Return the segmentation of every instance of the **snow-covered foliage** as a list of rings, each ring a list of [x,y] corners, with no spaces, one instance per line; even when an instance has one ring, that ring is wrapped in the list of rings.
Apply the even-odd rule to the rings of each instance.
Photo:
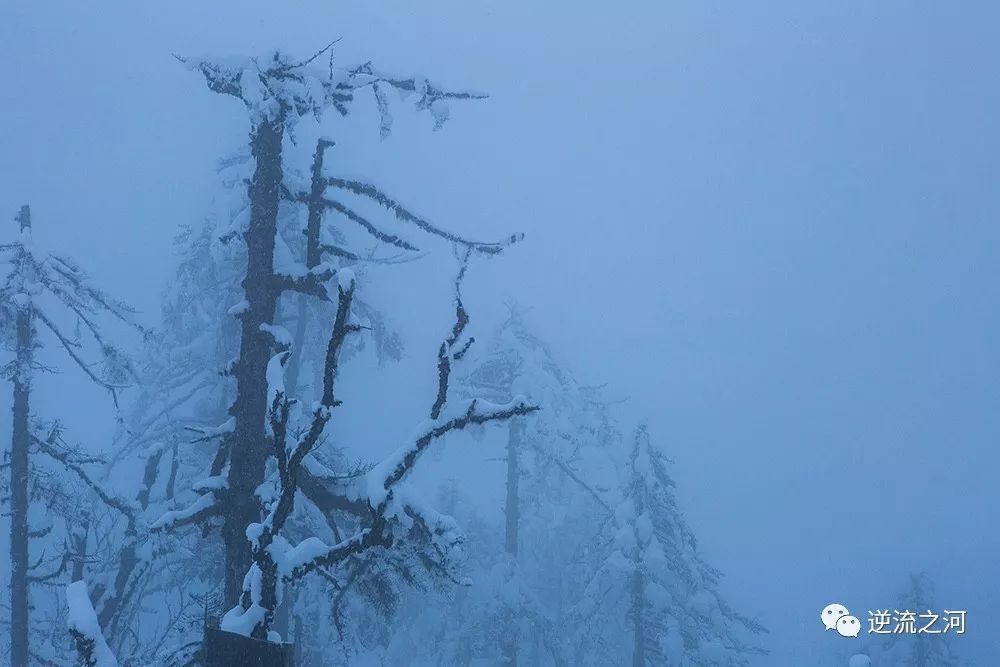
[[[391,131],[392,121],[387,94],[388,90],[395,89],[403,99],[413,96],[415,109],[429,112],[434,120],[435,129],[440,128],[450,115],[449,101],[484,98],[483,94],[471,91],[455,91],[443,89],[421,76],[401,77],[379,71],[369,62],[345,69],[335,64],[333,43],[308,58],[298,59],[277,51],[261,57],[234,58],[222,57],[179,58],[187,67],[202,72],[211,90],[236,97],[243,101],[254,123],[280,121],[293,124],[301,116],[312,115],[318,119],[331,106],[342,115],[348,115],[350,104],[361,91],[370,89],[375,98],[380,116],[380,132],[383,138]]]
[[[57,557],[38,561],[32,581],[67,586],[65,610],[74,648],[59,634],[34,656],[51,663],[65,662],[72,647],[87,666],[203,664],[212,650],[200,642],[206,627],[253,645],[295,640],[304,664],[508,664],[559,665],[616,664],[631,654],[636,664],[745,665],[761,626],[729,609],[719,593],[719,573],[704,563],[677,507],[663,457],[640,428],[620,488],[617,451],[623,442],[600,389],[581,385],[515,311],[486,346],[474,344],[461,286],[474,257],[497,255],[522,238],[518,233],[496,241],[473,240],[432,222],[370,182],[337,174],[323,161],[334,140],[319,139],[311,167],[295,164],[287,149],[297,123],[331,109],[345,116],[361,93],[373,94],[382,138],[391,131],[396,94],[441,127],[450,116],[449,101],[484,97],[476,93],[446,90],[422,77],[389,76],[368,63],[346,69],[336,66],[330,46],[302,61],[277,52],[262,58],[183,59],[215,92],[238,98],[248,110],[250,145],[219,164],[217,197],[203,223],[184,227],[176,239],[177,269],[164,296],[160,323],[137,367],[102,335],[98,315],[136,326],[131,311],[95,288],[73,261],[36,249],[25,210],[20,239],[0,248],[11,268],[0,290],[0,334],[19,354],[5,370],[22,392],[31,387],[37,334],[47,331],[89,378],[112,394],[137,379],[141,387],[119,429],[111,466],[132,484],[119,490],[107,487],[105,461],[68,444],[58,423],[33,422],[28,446],[52,467],[34,466],[32,488],[52,502],[48,526],[32,527],[31,536],[65,543]],[[361,299],[370,270],[420,258],[426,243],[451,249],[460,262],[452,296],[454,319],[431,356],[437,381],[424,418],[390,454],[348,462],[331,425],[342,410],[355,409],[339,386],[345,365],[364,340],[373,341],[380,359],[399,357],[402,344],[380,315],[394,303],[369,304]],[[457,487],[422,495],[415,471],[434,467],[433,450],[460,431],[473,432],[486,460],[501,434],[506,486],[502,512],[484,516]],[[64,334],[67,315],[80,323],[73,335]],[[37,632],[52,632],[53,619],[45,617]]]
[[[382,557],[399,543],[417,548],[416,559],[426,569],[436,569],[446,574],[452,571],[453,554],[462,548],[463,539],[454,520],[425,504],[404,484],[421,457],[435,441],[454,431],[531,414],[538,409],[517,398],[502,406],[471,398],[452,407],[448,400],[451,363],[459,361],[473,339],[462,340],[468,321],[460,290],[469,257],[467,252],[455,283],[456,325],[439,350],[438,392],[429,420],[421,424],[410,441],[364,473],[340,482],[338,492],[345,500],[362,506],[367,516],[358,531],[330,546],[314,535],[293,545],[285,536],[284,528],[293,510],[304,459],[317,444],[340,401],[336,400],[334,386],[340,362],[340,351],[348,334],[359,331],[350,314],[356,283],[353,274],[345,271],[338,282],[338,305],[325,358],[322,400],[314,404],[308,425],[297,430],[304,434],[293,439],[289,428],[296,402],[287,397],[283,372],[291,353],[286,350],[273,355],[266,368],[269,426],[277,472],[273,491],[264,499],[266,515],[261,523],[251,523],[246,529],[253,561],[243,580],[241,600],[223,616],[221,626],[224,631],[260,639],[276,639],[272,626],[277,608],[282,602],[282,583],[296,581],[318,570],[332,570]]]
[[[102,331],[109,321],[119,321],[144,332],[137,323],[134,311],[126,304],[115,299],[94,284],[78,263],[68,256],[50,252],[38,247],[33,239],[30,209],[25,205],[17,216],[21,226],[18,240],[0,247],[0,266],[6,265],[0,288],[0,338],[8,349],[14,348],[17,313],[28,313],[32,322],[32,339],[36,338],[36,330],[51,336],[54,343],[62,348],[74,365],[97,385],[108,390],[117,401],[117,392],[134,380],[134,370],[128,354]],[[3,367],[4,377],[30,385],[32,373],[44,368],[23,358],[14,360]],[[66,320],[76,323],[73,330],[67,330]],[[37,347],[41,342],[37,341],[32,344]]]
[[[445,487],[440,503],[465,528],[468,557],[464,570],[470,585],[441,592],[404,595],[399,615],[407,622],[394,624],[380,643],[362,642],[357,630],[351,638],[384,662],[420,665],[447,664],[569,664],[573,630],[565,611],[578,601],[591,568],[583,552],[610,513],[602,483],[609,474],[610,458],[604,449],[617,445],[613,424],[596,390],[581,386],[528,327],[516,309],[490,340],[472,347],[465,362],[472,370],[462,375],[458,390],[466,396],[478,395],[502,403],[521,393],[544,408],[538,413],[511,421],[505,435],[506,500],[502,509],[503,523],[487,523],[481,515],[465,507],[468,501],[454,483]],[[419,613],[430,604],[440,612],[432,614]]]
[[[66,589],[68,628],[75,641],[80,661],[87,667],[118,667],[118,662],[105,639],[89,596],[85,582],[81,580],[69,584]]]
[[[645,427],[639,427],[635,434],[617,505],[606,538],[603,561],[587,587],[586,597],[572,611],[578,619],[576,643],[578,665],[598,665],[631,655],[633,665],[747,665],[751,656],[760,652],[753,637],[765,630],[760,624],[732,610],[719,593],[720,573],[701,559],[695,538],[677,505],[673,482],[667,471],[668,460],[652,442]]]
[[[117,416],[119,392],[137,378],[131,360],[106,330],[124,326],[146,334],[131,308],[96,287],[81,267],[71,258],[40,249],[33,239],[30,207],[24,205],[16,218],[20,233],[16,242],[0,246],[0,260],[8,266],[0,287],[0,338],[15,356],[2,370],[13,386],[13,425],[10,451],[5,463],[9,469],[11,570],[11,662],[27,664],[30,633],[38,635],[55,626],[38,610],[32,616],[29,595],[32,587],[56,585],[69,573],[71,561],[81,562],[87,557],[86,546],[90,533],[100,525],[104,512],[129,516],[120,549],[135,553],[135,509],[87,471],[103,460],[65,442],[56,414],[43,421],[32,413],[32,391],[38,374],[56,371],[40,361],[40,351],[47,342],[69,358],[70,364],[98,387],[111,393]],[[45,659],[60,657],[57,645],[45,644]],[[97,512],[80,503],[79,496],[97,500]],[[35,513],[43,499],[48,511]]]

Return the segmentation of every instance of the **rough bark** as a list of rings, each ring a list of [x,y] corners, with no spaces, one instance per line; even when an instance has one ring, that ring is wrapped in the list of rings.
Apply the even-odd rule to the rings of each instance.
[[[31,370],[33,359],[32,313],[30,307],[21,307],[18,311],[16,325],[16,367],[13,378],[13,423],[10,459],[10,481],[11,515],[10,543],[11,576],[10,593],[11,615],[11,667],[27,667],[29,658],[28,633],[29,629],[28,574],[29,563],[28,559],[29,537],[28,515],[29,453],[30,438],[29,427],[29,400],[31,385]],[[28,207],[23,207],[18,218],[22,230],[30,227],[30,215]]]
[[[261,509],[253,493],[263,480],[268,448],[265,435],[265,419],[268,411],[267,398],[266,368],[272,352],[270,338],[260,327],[273,321],[278,295],[273,267],[275,239],[282,173],[281,162],[283,118],[263,121],[254,128],[251,138],[252,153],[256,163],[254,177],[249,187],[250,221],[245,237],[248,254],[248,268],[243,284],[248,307],[242,315],[240,352],[236,376],[237,394],[233,409],[235,420],[235,437],[231,453],[225,519],[222,532],[225,548],[225,570],[224,603],[228,607],[238,603],[242,589],[242,580],[251,562],[250,547],[245,535],[246,526],[260,520]]]

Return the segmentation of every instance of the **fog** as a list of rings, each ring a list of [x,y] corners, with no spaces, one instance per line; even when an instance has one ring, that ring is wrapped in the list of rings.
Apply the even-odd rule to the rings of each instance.
[[[277,49],[304,60],[332,41],[336,64],[374,63],[380,70],[424,75],[442,86],[486,92],[486,100],[453,101],[443,128],[405,103],[393,109],[392,135],[380,141],[376,103],[360,93],[350,115],[304,116],[286,139],[285,160],[307,171],[319,135],[333,138],[328,170],[374,182],[442,227],[485,241],[525,233],[499,256],[471,262],[462,291],[478,346],[504,322],[513,304],[580,386],[599,386],[623,437],[611,456],[623,458],[639,421],[669,460],[678,503],[706,561],[724,573],[718,590],[733,607],[768,627],[749,665],[838,665],[879,638],[844,639],[822,628],[819,612],[830,602],[844,603],[867,626],[869,610],[900,608],[899,590],[912,572],[926,571],[935,583],[937,608],[968,610],[968,632],[953,643],[968,664],[990,666],[1000,654],[998,501],[1000,232],[998,11],[991,3],[867,2],[678,3],[446,2],[186,2],[8,3],[0,10],[0,48],[6,68],[0,131],[0,244],[16,239],[15,212],[30,203],[37,244],[73,256],[104,289],[138,308],[144,326],[158,327],[162,299],[178,264],[171,245],[181,225],[201,225],[219,194],[218,160],[247,145],[250,123],[240,101],[207,90],[204,78],[174,57],[265,55]],[[427,241],[420,259],[372,269],[358,287],[398,331],[407,351],[399,362],[363,354],[341,373],[335,433],[371,462],[407,440],[434,398],[436,349],[451,327],[450,291],[457,264],[448,245]],[[484,443],[459,435],[435,452],[416,482],[430,500],[452,478],[488,521],[503,523],[505,429],[492,428]],[[64,373],[39,377],[33,411],[59,420],[89,452],[109,454],[121,436],[108,397],[68,364]],[[108,483],[131,494],[142,464],[137,460],[109,469]],[[0,429],[9,433],[11,392],[3,390]],[[136,337],[120,333],[141,360]],[[47,344],[41,359],[56,359],[57,348]],[[56,608],[45,590],[36,605]],[[136,392],[121,393],[125,414]],[[8,519],[0,542],[8,553]]]

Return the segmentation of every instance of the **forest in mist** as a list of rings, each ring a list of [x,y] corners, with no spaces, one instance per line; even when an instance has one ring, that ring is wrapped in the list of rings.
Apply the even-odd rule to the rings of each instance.
[[[477,0],[429,2],[55,2],[0,5],[0,51],[6,63],[0,130],[0,666],[523,667],[987,667],[1000,663],[1000,484],[1000,308],[1000,88],[1000,7],[984,2],[585,3]]]

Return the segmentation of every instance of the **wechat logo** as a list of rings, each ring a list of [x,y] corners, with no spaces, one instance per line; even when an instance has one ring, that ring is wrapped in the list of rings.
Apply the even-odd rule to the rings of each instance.
[[[851,615],[849,611],[844,605],[838,604],[830,604],[825,607],[821,614],[821,620],[826,630],[834,630],[844,637],[858,637],[861,630],[861,624],[858,618]]]

